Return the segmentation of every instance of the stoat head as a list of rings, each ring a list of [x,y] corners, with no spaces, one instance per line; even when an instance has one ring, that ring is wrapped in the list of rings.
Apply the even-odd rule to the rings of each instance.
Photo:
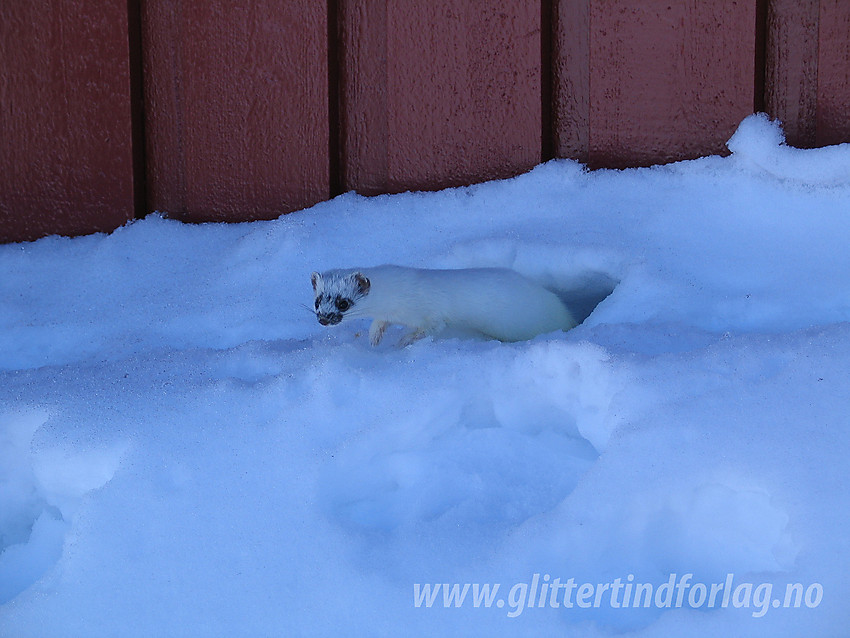
[[[330,271],[322,274],[316,272],[312,273],[311,278],[315,296],[314,311],[320,324],[325,325],[335,325],[339,323],[347,316],[356,316],[359,304],[369,293],[371,285],[369,280],[363,273],[356,271]]]

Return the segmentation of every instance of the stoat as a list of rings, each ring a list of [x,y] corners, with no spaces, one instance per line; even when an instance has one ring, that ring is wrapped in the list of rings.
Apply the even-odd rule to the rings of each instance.
[[[389,324],[400,324],[410,329],[399,345],[407,345],[427,335],[435,335],[447,327],[508,342],[530,339],[539,334],[574,328],[576,324],[570,312],[556,295],[540,285],[509,269],[485,268],[447,270],[434,270],[385,265],[364,269],[333,270],[322,273],[314,272],[311,277],[315,296],[314,310],[321,325],[335,325],[348,318],[369,317],[373,319],[369,332],[370,343],[377,346]]]

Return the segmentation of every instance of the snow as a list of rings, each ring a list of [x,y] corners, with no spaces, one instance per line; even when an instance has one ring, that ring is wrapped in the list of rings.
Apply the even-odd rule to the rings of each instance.
[[[589,172],[573,161],[552,161],[514,179],[437,192],[363,198],[352,193],[275,221],[233,225],[185,225],[153,215],[108,234],[0,247],[0,636],[520,636],[841,636],[849,620],[847,452],[850,448],[850,145],[804,150],[787,147],[778,123],[752,115],[729,141],[731,155],[641,169]],[[390,333],[378,348],[369,347],[365,320],[324,329],[309,312],[312,270],[385,263],[427,267],[507,266],[571,296],[587,318],[577,329],[513,344],[471,339],[427,339],[399,349]],[[684,605],[615,606],[555,607],[528,602],[541,583],[663,583],[691,574]],[[415,585],[500,583],[501,606],[414,605]],[[741,587],[724,607],[686,604],[730,574]],[[779,605],[788,584],[800,583],[811,604]]]

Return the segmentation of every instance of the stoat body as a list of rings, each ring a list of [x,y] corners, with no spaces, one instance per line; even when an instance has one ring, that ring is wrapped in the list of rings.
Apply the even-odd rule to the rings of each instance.
[[[399,324],[411,330],[400,342],[405,345],[425,336],[436,334],[447,328],[474,333],[507,342],[526,340],[543,333],[570,329],[577,324],[568,310],[555,294],[513,270],[494,268],[435,270],[385,265],[371,268],[334,270],[311,275],[315,296],[315,313],[321,325],[335,325],[348,318],[369,317],[373,319],[369,332],[372,346],[379,343],[388,324]]]

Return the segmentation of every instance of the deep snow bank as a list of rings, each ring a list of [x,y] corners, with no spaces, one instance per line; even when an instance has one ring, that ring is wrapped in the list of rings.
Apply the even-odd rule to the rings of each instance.
[[[350,194],[270,223],[188,226],[151,216],[104,237],[52,238],[0,250],[0,636],[508,635],[612,635],[630,629],[642,636],[838,636],[846,625],[847,491],[850,318],[850,148],[791,150],[775,125],[755,116],[729,141],[733,155],[640,170],[587,172],[574,162],[550,162],[519,178],[440,192],[366,198]],[[324,329],[309,312],[311,270],[380,263],[435,267],[509,266],[556,288],[583,291],[609,278],[621,282],[578,329],[517,344],[429,339],[404,349],[368,347],[365,322]],[[415,605],[415,592],[434,584],[500,584],[491,606]],[[621,604],[641,584],[680,583],[681,605]],[[599,605],[565,607],[563,596],[568,579],[593,586]],[[724,605],[699,598],[731,574],[736,591]],[[788,583],[801,585],[812,604],[783,608]]]

